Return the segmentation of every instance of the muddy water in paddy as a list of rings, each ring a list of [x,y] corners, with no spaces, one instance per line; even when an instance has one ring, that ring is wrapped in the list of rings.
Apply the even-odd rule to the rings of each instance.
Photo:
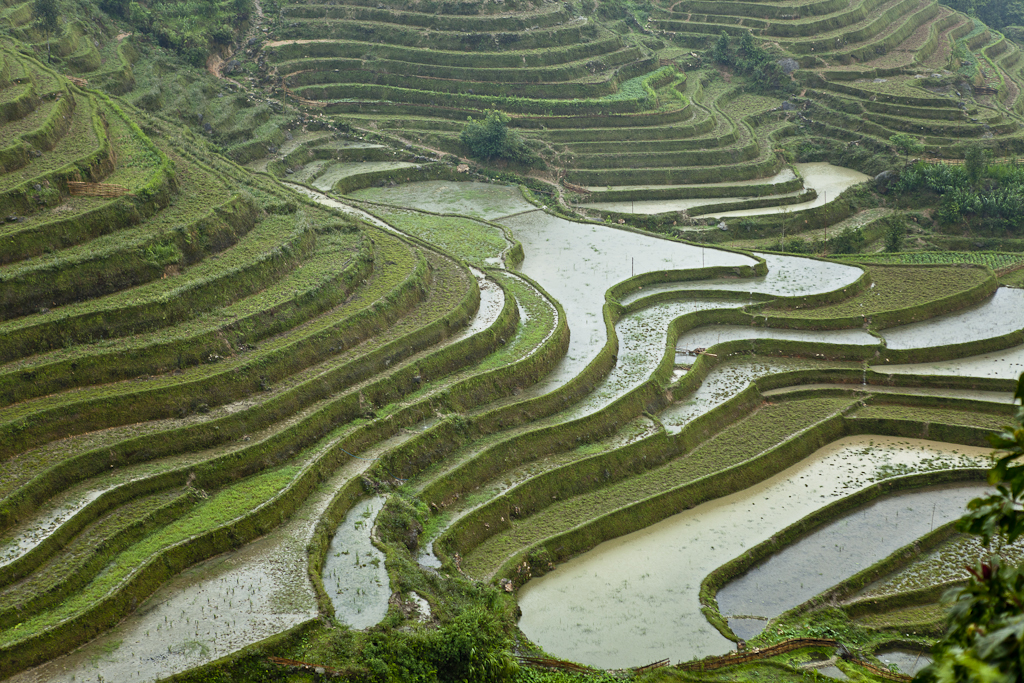
[[[986,378],[999,378],[1015,380],[1024,372],[1024,346],[1017,346],[1008,349],[954,360],[915,364],[883,364],[871,366],[873,371],[883,374],[917,374],[951,376],[964,376]]]
[[[928,653],[916,651],[900,649],[888,649],[875,652],[875,657],[885,665],[896,665],[900,673],[910,675],[914,675],[933,661]]]
[[[358,199],[390,204],[435,213],[457,214],[490,220],[518,213],[535,210],[536,207],[523,198],[517,187],[504,185],[476,182],[425,181],[384,188],[370,188],[352,192],[349,196]]]
[[[731,398],[747,387],[754,380],[782,372],[805,369],[846,368],[859,368],[860,364],[797,358],[742,357],[724,360],[711,371],[696,391],[666,408],[658,416],[669,433],[677,433],[688,423]]]
[[[602,311],[605,293],[609,287],[635,274],[667,269],[701,268],[702,261],[707,266],[729,266],[754,265],[752,259],[738,254],[677,243],[597,225],[574,223],[536,210],[501,220],[523,245],[525,259],[520,270],[535,280],[564,307],[571,334],[568,354],[534,392],[547,393],[576,376],[592,360],[607,341]]]
[[[662,360],[670,342],[667,336],[669,323],[676,318],[691,312],[739,306],[741,304],[712,300],[691,300],[693,301],[661,303],[626,317],[617,323],[615,328],[619,344],[617,362],[604,380],[584,399],[573,409],[572,418],[592,413],[606,406],[627,392],[639,386],[649,379]]]
[[[365,162],[335,162],[319,171],[309,184],[322,191],[330,191],[339,180],[356,175],[378,171],[395,170],[417,166],[413,163],[396,161],[367,161]]]
[[[772,254],[757,254],[765,259],[768,270],[767,276],[756,278],[728,278],[679,282],[672,282],[649,286],[623,297],[622,303],[627,304],[653,294],[666,291],[717,290],[745,292],[754,292],[771,296],[803,296],[828,292],[846,287],[856,281],[863,273],[862,269],[852,266],[800,257]]]
[[[705,198],[637,201],[595,202],[580,205],[586,208],[623,213],[654,214],[688,209],[693,207],[715,203],[730,203],[749,200],[753,196],[732,198]],[[695,185],[655,186],[614,186],[612,190],[659,190],[668,187],[693,188],[726,187],[740,187],[770,184],[777,184],[794,179],[797,175],[788,167],[771,177],[744,181],[702,184]],[[599,191],[604,188],[593,186],[592,190]]]
[[[879,561],[937,527],[962,516],[968,501],[992,489],[983,484],[973,483],[904,492],[881,498],[825,526],[785,548],[722,587],[717,596],[721,613],[728,619],[742,615],[773,618]],[[751,637],[761,630],[748,631],[739,637]]]
[[[817,191],[817,196],[814,200],[798,204],[721,212],[711,215],[716,218],[727,217],[739,217],[774,214],[795,212],[820,206],[832,201],[848,188],[871,179],[870,177],[855,170],[831,165],[825,162],[795,164],[804,179],[804,186]]]
[[[533,641],[552,654],[595,666],[608,667],[634,666],[669,657],[674,661],[727,652],[734,645],[711,627],[701,613],[698,597],[699,585],[709,572],[827,503],[866,486],[896,467],[902,472],[985,465],[988,450],[906,439],[861,436],[843,439],[817,451],[802,462],[753,487],[683,512],[648,528],[602,544],[528,584],[520,591],[521,629]]]
[[[895,349],[925,348],[950,344],[960,344],[978,341],[1006,334],[1024,328],[1024,290],[1001,287],[986,301],[959,312],[948,314],[920,322],[886,329],[879,332],[885,338],[887,347]]]
[[[322,572],[324,587],[334,606],[336,619],[354,628],[360,629],[375,625],[385,616],[391,591],[382,553],[371,542],[371,528],[386,499],[382,497],[375,497],[356,504],[349,512],[331,542]]]
[[[365,470],[372,460],[352,458],[314,492],[291,518],[277,529],[238,550],[226,553],[192,567],[168,582],[116,627],[70,654],[8,679],[13,683],[75,683],[99,681],[151,681],[204,664],[318,616],[315,594],[309,581],[306,549],[316,524],[339,487]]]
[[[731,325],[710,325],[694,329],[681,336],[676,344],[680,362],[686,358],[685,352],[696,348],[708,348],[720,343],[741,340],[766,339],[787,340],[817,342],[822,344],[879,345],[879,339],[860,329],[825,331],[753,327],[743,327]]]

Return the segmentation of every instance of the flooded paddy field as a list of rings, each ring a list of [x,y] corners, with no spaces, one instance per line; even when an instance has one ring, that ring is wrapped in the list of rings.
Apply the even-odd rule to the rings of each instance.
[[[489,220],[537,209],[523,198],[518,187],[494,183],[439,181],[423,181],[382,188],[371,188],[355,191],[349,194],[352,198],[435,213],[462,215]]]
[[[380,171],[395,170],[414,167],[415,163],[396,161],[366,161],[362,162],[332,162],[324,166],[317,168],[315,174],[308,174],[307,183],[322,191],[330,191],[339,180],[355,175]]]
[[[1016,379],[1024,372],[1024,344],[999,351],[947,361],[940,361],[910,364],[880,364],[872,366],[873,371],[884,374],[916,374],[946,376],[962,376],[966,377]]]
[[[695,507],[640,532],[609,541],[525,585],[520,593],[523,632],[552,654],[599,666],[634,666],[667,657],[677,661],[728,650],[732,647],[702,616],[696,595],[701,581],[713,569],[823,505],[896,473],[979,466],[981,449],[879,437],[860,437],[834,443],[776,476],[736,494]],[[480,307],[467,324],[450,333],[448,343],[465,339],[492,326],[510,294],[517,297],[522,320],[508,346],[488,357],[490,367],[531,354],[549,335],[558,312],[536,291],[524,299],[525,280],[493,269],[510,245],[497,227],[461,217],[466,229],[481,229],[479,244],[450,239],[437,215],[429,226],[412,208],[499,220],[524,247],[522,270],[563,306],[570,330],[569,351],[544,379],[501,400],[466,411],[466,415],[542,395],[574,379],[609,344],[604,310],[608,288],[632,276],[655,271],[755,265],[749,256],[556,217],[533,208],[514,188],[494,184],[433,182],[355,192],[358,198],[410,207],[370,213],[310,189],[298,189],[308,197],[391,231],[417,236],[472,264],[480,291]],[[182,573],[109,634],[75,653],[12,679],[19,681],[151,680],[207,662],[315,617],[318,609],[305,560],[310,533],[336,490],[383,454],[414,439],[447,417],[439,412],[368,449],[337,472],[288,522],[262,539]],[[859,267],[795,256],[764,254],[769,274],[758,278],[729,277],[648,286],[623,298],[632,312],[616,320],[615,365],[583,398],[521,429],[538,429],[598,413],[647,381],[663,362],[675,362],[674,382],[684,377],[695,357],[686,352],[730,341],[769,339],[862,346],[877,346],[881,340],[860,328],[825,332],[717,325],[698,326],[674,340],[668,333],[671,321],[690,313],[745,306],[745,294],[796,297],[851,287],[864,273]],[[535,477],[592,455],[676,433],[761,378],[791,370],[865,369],[864,363],[749,355],[719,359],[696,390],[656,415],[637,415],[611,436],[500,472],[450,510],[435,535],[486,502]],[[391,589],[381,553],[372,545],[371,528],[384,500],[376,498],[355,504],[336,531],[323,568],[323,584],[339,621],[359,630],[375,625],[386,614]],[[891,348],[917,348],[962,340],[964,327],[980,340],[1017,328],[1024,298],[1001,289],[991,300],[973,309],[885,332]],[[86,487],[53,504],[3,548],[0,563],[16,559],[89,501],[93,490]],[[934,374],[972,372],[982,376],[1007,376],[1006,360],[1024,365],[1013,349],[960,363],[873,367],[868,372]],[[1006,393],[867,386],[862,390],[971,398],[1006,403]],[[741,603],[724,614],[749,618],[735,623],[738,630],[759,627],[770,610]],[[804,553],[786,573],[805,572],[818,561]],[[645,296],[677,292],[679,300],[644,302]],[[441,562],[428,550],[419,557],[423,565],[437,568]],[[739,292],[739,299],[716,299],[702,292]],[[949,517],[962,501],[953,499],[934,524]],[[921,532],[908,526],[900,531],[915,539]],[[845,527],[832,545],[845,547]],[[792,389],[831,388],[822,382]],[[756,578],[754,591],[760,598],[765,586]],[[173,622],[174,639],[165,635]]]
[[[537,282],[563,306],[571,332],[569,351],[547,381],[547,392],[567,382],[590,363],[608,340],[602,313],[606,291],[613,285],[634,275],[668,269],[681,269],[717,266],[752,266],[756,262],[743,255],[674,242],[668,243],[653,237],[592,224],[576,223],[539,211],[533,211],[500,220],[522,244],[526,256],[520,270]]]
[[[715,366],[696,391],[664,409],[658,416],[670,433],[678,433],[687,424],[733,397],[757,379],[779,373],[797,370],[826,369],[855,369],[860,367],[859,363],[828,361],[817,359],[752,357],[728,358]],[[677,362],[690,357],[677,355]]]
[[[816,190],[818,195],[814,200],[797,204],[720,212],[708,215],[715,218],[750,216],[799,211],[820,206],[837,198],[845,190],[854,185],[867,181],[870,177],[852,169],[835,166],[826,162],[793,164],[802,178],[804,188]],[[751,195],[725,198],[716,197],[639,201],[592,202],[580,205],[584,208],[628,214],[633,213],[648,215],[688,210],[699,206],[735,203],[757,198]],[[776,184],[794,179],[797,175],[788,168],[769,178],[731,183],[714,183],[698,186],[671,186],[676,187],[739,187],[762,184]],[[621,190],[632,190],[647,189],[642,186],[623,186],[608,189]],[[800,191],[771,196],[781,198],[796,196]],[[599,191],[604,188],[591,188]]]
[[[662,283],[648,286],[623,297],[622,304],[629,304],[651,295],[666,292],[678,292],[698,290],[742,292],[749,292],[772,296],[804,296],[829,292],[853,285],[863,274],[864,270],[850,265],[795,256],[764,253],[754,253],[765,259],[769,271],[765,276],[756,278],[730,278]],[[707,248],[708,255],[716,250]]]
[[[992,490],[984,484],[959,484],[902,492],[880,498],[826,525],[785,548],[722,587],[717,595],[720,612],[728,619],[773,618],[799,605],[832,586],[883,559],[895,550],[912,542],[937,527],[961,517],[968,501]],[[748,628],[737,636],[750,639],[757,633]]]
[[[835,199],[845,190],[855,185],[870,180],[870,177],[856,170],[831,165],[826,162],[816,162],[814,163],[795,164],[804,179],[804,187],[817,190],[817,196],[814,200],[798,204],[721,212],[710,215],[715,218],[741,217],[787,213],[792,213],[821,206]]]
[[[734,646],[707,622],[700,610],[698,592],[701,582],[714,569],[827,503],[854,492],[892,473],[984,466],[988,450],[916,440],[861,436],[841,439],[813,453],[798,464],[750,488],[687,510],[645,529],[602,544],[522,587],[519,601],[523,614],[519,625],[527,636],[553,654],[594,666],[611,667],[635,666],[668,657],[677,662],[726,652]]]
[[[881,333],[890,349],[909,349],[975,342],[1003,335],[1024,328],[1024,290],[1001,287],[986,301],[963,310],[916,323],[884,329]]]
[[[324,588],[334,607],[336,620],[358,629],[375,625],[385,616],[391,592],[387,572],[384,566],[384,554],[373,545],[371,531],[377,515],[385,503],[384,497],[374,497],[356,504],[349,512],[336,531],[329,547],[322,572]]]

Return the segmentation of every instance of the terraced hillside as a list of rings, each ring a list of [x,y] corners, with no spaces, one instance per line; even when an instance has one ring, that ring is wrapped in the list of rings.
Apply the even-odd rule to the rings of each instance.
[[[813,154],[815,145],[824,145],[832,158],[845,155],[873,174],[886,168],[894,134],[908,133],[923,140],[927,156],[963,157],[965,142],[980,141],[999,158],[1020,152],[1020,48],[984,25],[935,2],[891,1],[724,3],[683,0],[634,9],[600,4],[587,8],[546,3],[513,8],[469,2],[446,6],[376,3],[284,4],[277,33],[263,48],[269,76],[293,102],[396,142],[412,140],[436,152],[467,153],[458,136],[468,115],[479,118],[492,107],[512,115],[512,125],[568,188],[607,201],[778,195],[778,204],[794,203],[802,182],[768,182],[783,166],[782,147]],[[747,32],[768,48],[773,59],[789,59],[782,87],[766,87],[741,69],[722,69],[710,49],[724,32],[736,46]],[[722,183],[765,179],[741,190]]]
[[[513,114],[514,127],[576,191],[597,200],[760,197],[766,201],[805,199],[803,184],[779,151],[790,142],[888,153],[890,134],[911,131],[934,153],[958,155],[963,139],[981,139],[999,155],[1016,151],[1015,46],[947,9],[926,2],[708,3],[692,0],[617,17],[548,2],[515,9],[481,4],[287,4],[260,54],[295,104],[351,126],[349,136],[297,126],[280,148],[247,169],[228,161],[143,94],[158,116],[91,89],[16,49],[0,49],[0,506],[0,676],[24,680],[154,679],[199,666],[273,636],[286,635],[237,660],[264,666],[267,651],[395,681],[409,674],[396,651],[431,657],[411,605],[421,600],[442,629],[479,608],[513,634],[518,589],[598,545],[786,472],[838,438],[877,435],[976,447],[1004,420],[1024,341],[1024,296],[998,279],[1021,269],[1020,254],[913,264],[863,263],[715,248],[544,211],[513,187],[438,181],[393,187],[389,180],[463,176],[433,155],[465,152],[458,139],[464,120],[493,106]],[[369,495],[386,497],[371,538],[385,550],[380,626],[368,634],[345,631],[322,616],[353,624],[337,562],[354,544],[339,529]],[[799,64],[788,100],[751,91],[749,76],[709,67],[696,52],[747,30]],[[632,666],[668,656],[678,661],[729,649],[730,626],[704,621],[696,582],[675,598],[699,636],[668,652],[651,642],[604,666]],[[909,473],[946,482],[979,477],[978,461],[946,456],[888,460],[889,452],[868,469],[836,476],[842,490]],[[858,207],[807,215],[827,229]],[[893,210],[873,207],[870,220],[884,220]],[[356,550],[354,572],[370,569]]]

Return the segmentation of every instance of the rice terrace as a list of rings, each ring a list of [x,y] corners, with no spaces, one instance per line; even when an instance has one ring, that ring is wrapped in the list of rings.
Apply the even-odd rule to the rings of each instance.
[[[997,0],[136,0],[0,0],[0,679],[20,683],[282,681],[597,683],[612,681],[1016,681],[1023,668],[1024,469],[1015,464],[1024,436],[1024,232],[1024,8]],[[1001,612],[983,601],[1005,581]]]

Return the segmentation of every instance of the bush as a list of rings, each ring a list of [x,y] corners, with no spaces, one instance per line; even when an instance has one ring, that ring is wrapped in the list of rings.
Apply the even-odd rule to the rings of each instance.
[[[859,253],[865,242],[861,228],[847,227],[837,235],[829,239],[827,243],[830,253],[835,254],[846,254]]]
[[[901,252],[903,243],[906,232],[905,226],[901,220],[891,220],[886,228],[884,235],[884,247],[886,252],[892,253]]]
[[[509,129],[508,124],[511,119],[508,115],[496,110],[490,110],[483,121],[478,121],[470,117],[460,136],[460,140],[469,150],[470,155],[485,160],[503,159],[515,162],[529,164],[537,160],[536,154],[526,146],[522,139],[516,132]]]

